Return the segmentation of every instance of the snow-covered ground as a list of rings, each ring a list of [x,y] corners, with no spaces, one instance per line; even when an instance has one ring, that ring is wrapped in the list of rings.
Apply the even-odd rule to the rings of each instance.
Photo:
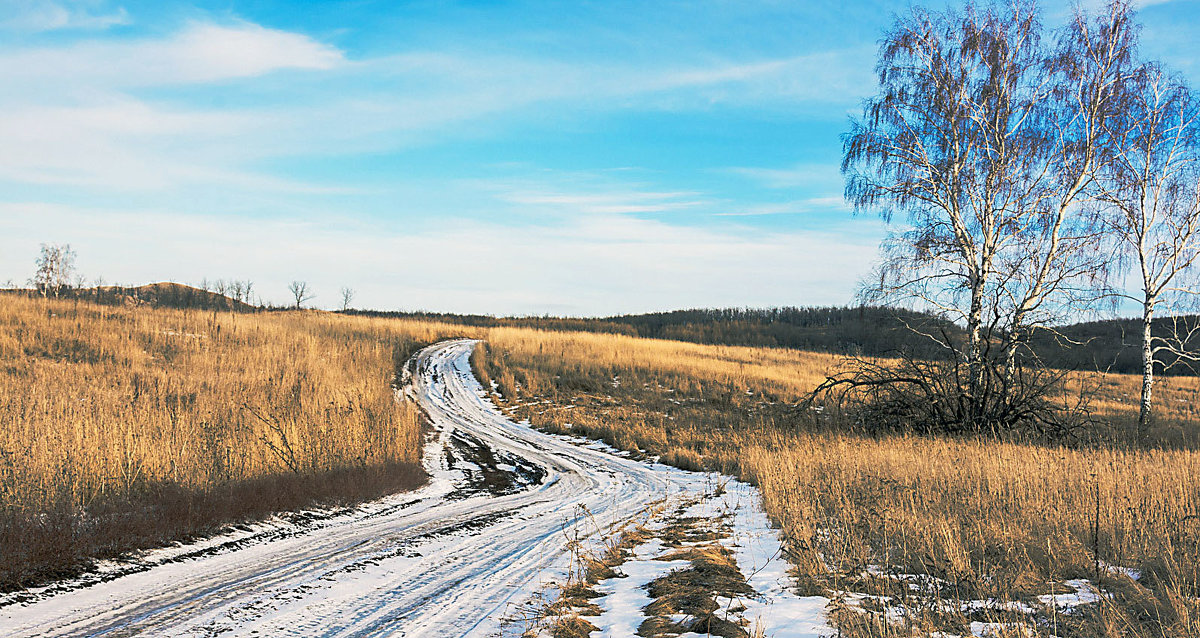
[[[0,599],[0,634],[7,636],[215,636],[490,636],[512,633],[510,620],[529,600],[563,577],[569,561],[567,536],[590,533],[575,513],[584,505],[596,520],[617,521],[634,516],[662,497],[701,494],[710,489],[715,477],[637,461],[567,437],[547,435],[511,421],[494,408],[471,373],[468,360],[474,342],[460,339],[431,346],[417,355],[407,394],[427,412],[437,431],[426,452],[426,466],[433,479],[425,488],[299,524],[282,518],[192,546],[158,550],[129,561],[108,565],[95,575]],[[746,603],[746,618],[767,629],[766,635],[812,637],[830,634],[824,620],[824,598],[798,598],[790,592],[777,536],[762,513],[755,488],[730,480],[723,500],[705,505],[731,513],[737,563],[760,596]],[[637,626],[641,592],[614,584],[604,617],[607,628]],[[627,571],[669,569],[661,564],[629,567]]]

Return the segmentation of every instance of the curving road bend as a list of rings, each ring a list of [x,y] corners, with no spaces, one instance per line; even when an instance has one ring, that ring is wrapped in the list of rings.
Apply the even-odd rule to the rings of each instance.
[[[108,576],[53,587],[0,606],[0,634],[9,636],[493,636],[546,579],[566,565],[565,533],[595,527],[577,516],[581,504],[605,524],[635,516],[651,502],[679,492],[703,492],[711,477],[628,459],[560,437],[544,434],[509,420],[490,403],[469,369],[472,340],[455,340],[429,346],[410,361],[406,394],[427,412],[437,433],[426,449],[425,465],[433,479],[427,486],[302,526],[268,527],[221,543],[221,538],[194,550],[152,553],[138,563],[111,570]]]

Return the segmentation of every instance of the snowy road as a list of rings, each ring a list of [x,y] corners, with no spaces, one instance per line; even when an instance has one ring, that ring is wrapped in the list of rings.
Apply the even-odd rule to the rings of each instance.
[[[184,549],[152,551],[135,569],[113,569],[117,577],[76,587],[61,587],[0,608],[0,634],[7,636],[488,636],[500,634],[503,621],[567,563],[564,528],[584,524],[577,516],[581,504],[598,520],[608,523],[637,515],[648,503],[672,494],[703,492],[713,477],[640,462],[536,431],[507,419],[487,400],[469,368],[470,340],[444,342],[423,350],[410,365],[409,396],[420,403],[438,430],[425,455],[432,482],[416,492],[394,496],[299,528],[266,525],[252,531]]]

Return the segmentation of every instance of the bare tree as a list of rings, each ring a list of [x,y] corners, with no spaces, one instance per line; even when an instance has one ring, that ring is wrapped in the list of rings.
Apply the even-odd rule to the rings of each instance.
[[[35,288],[45,297],[51,294],[56,297],[69,288],[75,279],[75,260],[76,254],[71,248],[69,244],[41,244],[41,253],[36,263],[37,267],[36,273],[31,281]]]
[[[340,293],[342,302],[342,311],[347,311],[349,308],[356,294],[355,290],[347,286],[345,286],[340,289]]]
[[[1098,198],[1106,207],[1105,223],[1118,251],[1136,274],[1136,293],[1116,293],[1141,307],[1141,334],[1142,380],[1139,417],[1139,438],[1144,436],[1151,417],[1155,365],[1162,367],[1200,360],[1200,356],[1187,350],[1188,337],[1196,330],[1195,322],[1172,321],[1166,334],[1153,334],[1154,317],[1162,310],[1178,312],[1177,307],[1198,292],[1187,280],[1200,258],[1200,104],[1184,81],[1171,77],[1155,64],[1144,65],[1128,87],[1122,107],[1127,116],[1109,126],[1109,133],[1120,143],[1114,144],[1097,185]]]
[[[249,304],[252,298],[253,284],[252,280],[232,280],[229,285],[229,289],[232,299],[240,304]]]
[[[316,296],[310,292],[308,282],[295,280],[289,284],[288,288],[294,299],[295,309],[301,309],[304,302],[310,300]]]
[[[897,211],[906,215],[908,226],[885,239],[879,269],[863,290],[865,301],[918,305],[965,327],[965,343],[957,343],[951,334],[928,334],[952,359],[966,362],[959,399],[971,406],[962,417],[978,426],[985,425],[992,402],[986,391],[1011,392],[1019,345],[1033,328],[1049,324],[1094,288],[1103,262],[1097,259],[1098,232],[1094,217],[1084,215],[1079,199],[1093,176],[1098,148],[1106,142],[1099,124],[1114,113],[1111,86],[1125,71],[1134,40],[1125,3],[1115,2],[1108,13],[1093,21],[1082,15],[1053,42],[1045,41],[1036,6],[1028,2],[937,13],[915,7],[909,16],[900,17],[882,42],[877,70],[881,88],[845,137],[843,170],[847,175],[846,195],[857,211],[879,211],[889,222]]]
[[[1050,330],[1063,318],[1092,310],[1107,291],[1110,260],[1101,250],[1104,228],[1100,218],[1084,205],[1087,192],[1115,139],[1108,133],[1114,122],[1124,120],[1123,92],[1133,72],[1133,56],[1137,33],[1128,1],[1114,0],[1105,12],[1093,18],[1077,8],[1072,22],[1059,34],[1057,46],[1048,52],[1042,89],[1047,97],[1040,122],[1025,125],[1032,129],[1035,175],[1019,174],[1014,181],[1025,195],[1013,202],[1020,207],[1018,218],[1026,225],[1014,234],[1013,245],[1000,257],[1000,314],[1008,319],[1002,332],[1007,374],[1013,375],[1018,352],[1036,329]]]
[[[242,301],[244,293],[243,288],[243,283],[239,280],[234,280],[230,282],[230,295],[233,301],[240,303]]]

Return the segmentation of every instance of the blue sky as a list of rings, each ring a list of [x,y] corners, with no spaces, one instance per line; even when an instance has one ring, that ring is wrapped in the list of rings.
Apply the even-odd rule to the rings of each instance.
[[[716,0],[709,2],[235,2],[0,2],[0,280],[26,281],[41,242],[71,243],[86,277],[127,284],[224,278],[251,279],[265,300],[283,303],[290,279],[310,281],[317,306],[335,307],[341,285],[357,289],[357,306],[509,314],[539,313],[596,315],[689,307],[845,304],[851,301],[856,281],[868,271],[885,226],[871,216],[852,216],[841,199],[840,136],[862,99],[873,92],[875,43],[903,3]],[[1143,2],[1144,49],[1198,82],[1194,42],[1200,31],[1200,1]],[[1047,23],[1062,21],[1067,3],[1045,5]]]

